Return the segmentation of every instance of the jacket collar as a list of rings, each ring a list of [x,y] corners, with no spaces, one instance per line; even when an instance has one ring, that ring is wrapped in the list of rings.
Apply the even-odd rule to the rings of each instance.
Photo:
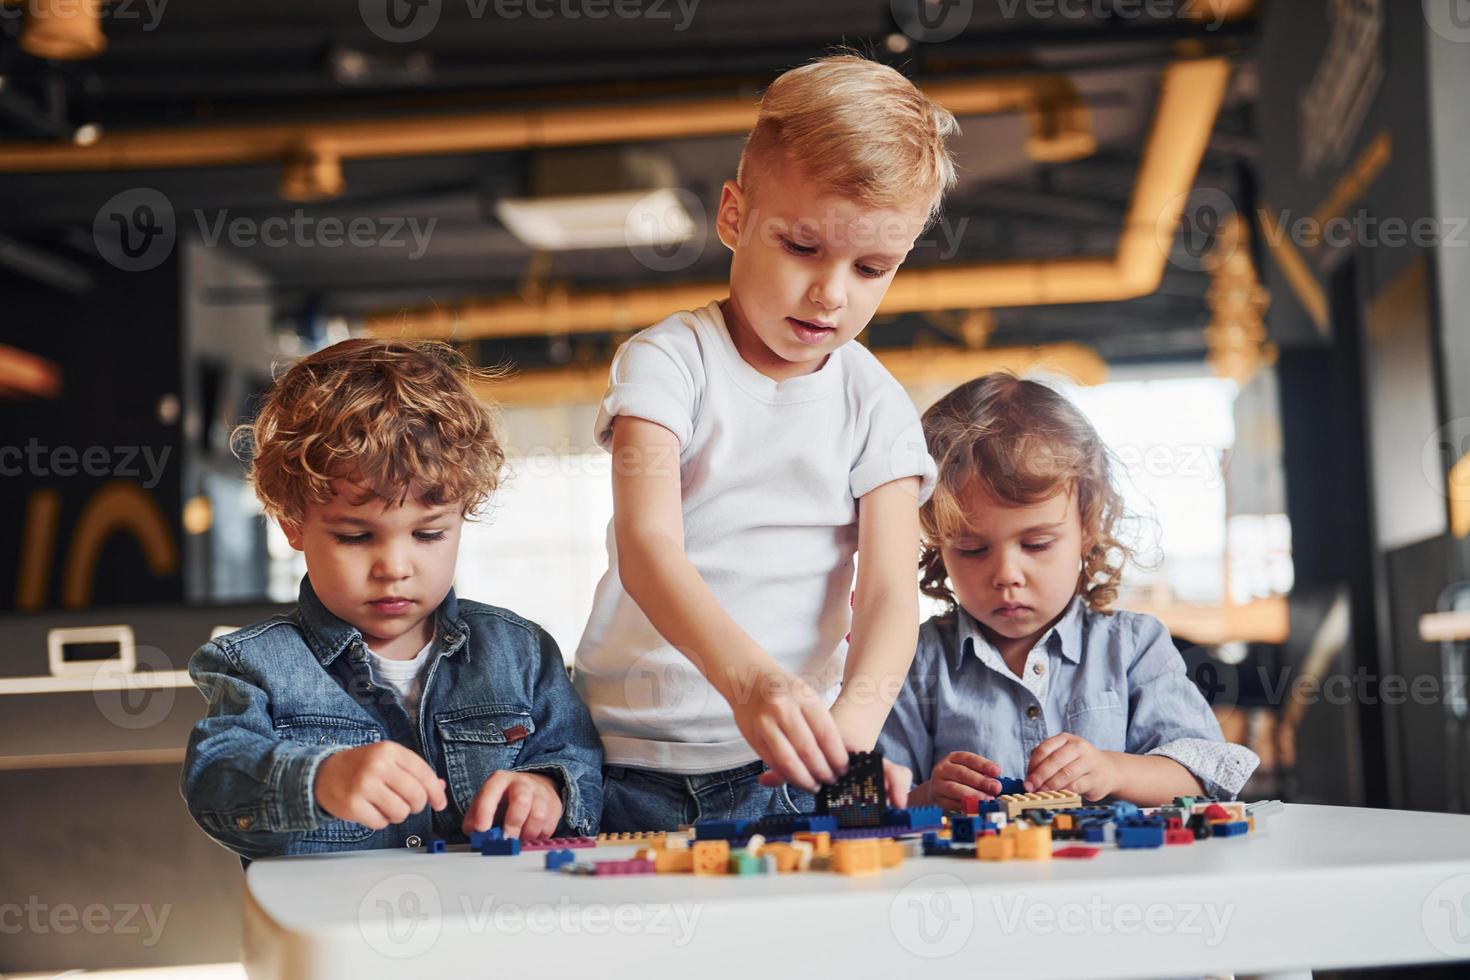
[[[322,603],[312,587],[308,576],[303,576],[298,597],[298,617],[309,648],[323,667],[329,666],[346,648],[361,644],[362,634],[358,629],[335,615]],[[453,653],[463,645],[465,660],[470,660],[469,647],[463,643],[468,635],[468,626],[459,618],[455,591],[451,588],[435,612],[435,645],[445,654]]]
[[[1080,661],[1081,657],[1086,606],[1081,596],[1075,596],[1056,623],[1039,639],[1037,646],[1059,653],[1074,664]],[[975,655],[979,646],[992,647],[991,643],[984,635],[979,624],[963,607],[956,604],[957,617],[956,630],[956,641],[950,649],[951,662],[955,671],[960,668],[966,656]]]

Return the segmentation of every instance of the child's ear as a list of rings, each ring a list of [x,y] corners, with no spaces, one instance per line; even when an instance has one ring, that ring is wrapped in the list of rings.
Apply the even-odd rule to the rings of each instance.
[[[301,525],[283,518],[278,523],[290,546],[296,551],[304,551],[303,529]]]
[[[723,183],[716,218],[716,231],[721,242],[733,252],[740,241],[741,231],[744,220],[747,198],[735,180],[728,180]]]

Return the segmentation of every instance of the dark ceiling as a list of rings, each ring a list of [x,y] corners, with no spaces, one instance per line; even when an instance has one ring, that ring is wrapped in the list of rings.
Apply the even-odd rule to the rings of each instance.
[[[1179,17],[1125,15],[1137,2],[977,0],[966,28],[951,39],[926,43],[899,29],[905,0],[559,0],[368,0],[328,3],[117,0],[103,19],[109,48],[95,59],[67,63],[38,60],[20,51],[15,10],[0,7],[0,142],[56,139],[87,123],[108,131],[208,123],[386,117],[689,94],[751,97],[779,71],[844,44],[891,63],[920,82],[1046,71],[1066,73],[1091,108],[1098,153],[1069,164],[1037,165],[1022,153],[1026,122],[1018,116],[966,117],[954,146],[964,177],[936,230],[910,263],[1109,254],[1114,250],[1157,95],[1159,70],[1182,52],[1231,56],[1237,70],[1197,184],[1250,199],[1254,20],[1204,26]],[[514,292],[526,276],[533,254],[494,218],[496,198],[525,191],[531,151],[346,161],[346,194],[329,202],[296,206],[279,198],[279,166],[0,176],[0,283],[33,267],[16,254],[83,266],[97,259],[91,243],[93,219],[104,202],[126,188],[155,187],[168,197],[183,229],[209,225],[222,215],[398,216],[437,221],[423,257],[407,260],[402,250],[260,246],[236,250],[269,275],[269,294],[282,325],[306,328],[319,317]],[[999,310],[992,345],[1082,340],[1112,360],[1200,357],[1204,350],[1206,275],[1172,262],[1158,293],[1130,302]],[[711,209],[739,154],[740,137],[705,137],[642,145],[673,163],[680,184]],[[571,288],[663,282],[623,248],[555,253],[539,275]],[[874,345],[955,341],[925,316],[907,314],[872,332]],[[541,338],[481,345],[487,361],[508,354],[527,364],[555,362],[567,354]],[[727,259],[715,242],[679,278],[720,279]],[[384,40],[389,9],[410,34],[434,24],[417,40]],[[262,297],[217,289],[208,301],[226,304]],[[1143,6],[1154,11],[1196,6],[1182,1]]]

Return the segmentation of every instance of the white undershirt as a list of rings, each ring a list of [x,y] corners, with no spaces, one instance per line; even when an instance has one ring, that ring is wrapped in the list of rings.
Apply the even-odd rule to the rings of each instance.
[[[367,647],[371,673],[374,683],[391,688],[398,694],[410,718],[416,718],[422,691],[423,672],[429,661],[429,655],[435,637],[431,634],[430,641],[410,660],[387,659]]]

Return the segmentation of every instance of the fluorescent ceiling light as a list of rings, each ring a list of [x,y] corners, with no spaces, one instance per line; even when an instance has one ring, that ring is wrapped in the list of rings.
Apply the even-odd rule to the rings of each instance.
[[[591,195],[513,199],[502,199],[495,205],[498,219],[529,248],[545,251],[560,251],[577,249],[675,245],[690,237],[696,230],[694,221],[683,205],[676,190],[667,188],[650,192],[638,191]]]

